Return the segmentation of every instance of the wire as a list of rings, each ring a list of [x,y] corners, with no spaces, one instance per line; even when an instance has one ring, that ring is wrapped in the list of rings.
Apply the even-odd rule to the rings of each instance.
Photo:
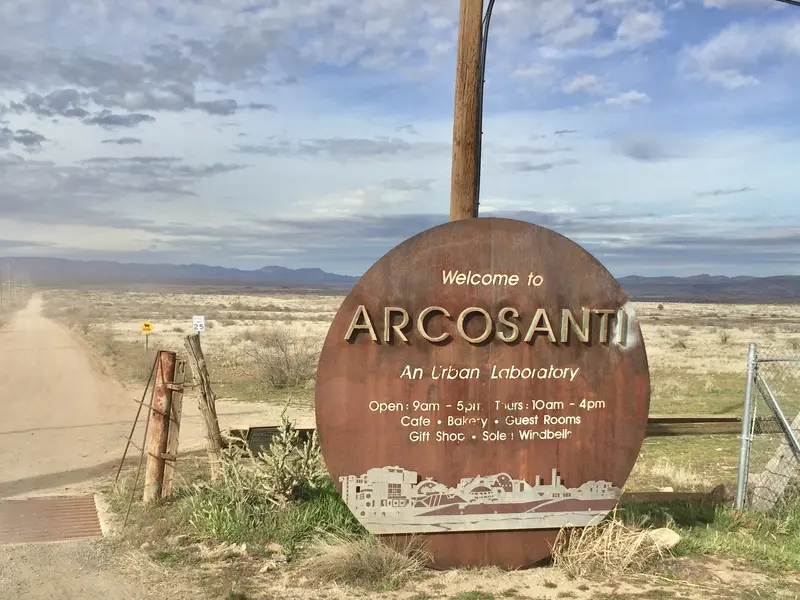
[[[478,209],[480,202],[480,191],[483,129],[482,128],[485,75],[489,28],[491,16],[495,0],[489,0],[486,13],[483,19],[482,28],[481,47],[479,69],[479,81],[477,114],[477,121],[478,141],[476,151],[476,194],[474,210],[474,217],[478,217]]]
[[[474,217],[478,217],[478,209],[480,202],[481,167],[482,153],[482,141],[483,131],[482,127],[486,62],[489,28],[492,11],[496,0],[489,0],[486,12],[482,22],[482,28],[481,45],[479,69],[479,81],[477,114],[477,125],[478,141],[476,151],[476,195],[474,209]],[[800,7],[800,0],[775,0],[775,1],[795,6]]]

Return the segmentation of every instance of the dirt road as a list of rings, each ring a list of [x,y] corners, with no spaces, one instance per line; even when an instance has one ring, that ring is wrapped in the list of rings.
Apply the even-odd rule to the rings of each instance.
[[[114,473],[125,448],[125,438],[130,432],[138,406],[131,400],[142,391],[129,391],[103,371],[98,360],[92,357],[86,346],[69,331],[41,315],[42,299],[37,294],[0,332],[0,458],[0,499],[5,498],[88,490],[99,479]],[[218,413],[222,427],[243,427],[278,423],[280,408],[275,406],[241,403],[219,403]],[[203,448],[202,422],[192,392],[185,397],[180,439],[181,452]],[[305,426],[314,420],[309,410],[298,420],[298,425]],[[140,445],[144,427],[138,425],[134,437]]]
[[[37,294],[0,332],[0,500],[48,494],[57,495],[91,491],[115,473],[125,447],[125,437],[129,435],[137,407],[132,400],[135,395],[107,374],[100,363],[74,334],[42,315],[42,299]],[[95,542],[67,542],[61,543],[0,548],[0,600],[15,598],[79,600],[138,600],[146,598],[142,585],[125,577],[105,566],[108,548]],[[243,427],[278,423],[280,408],[268,405],[219,403],[218,413],[222,427]],[[202,425],[193,393],[185,395],[180,440],[181,452],[203,447]],[[305,427],[314,417],[306,410],[297,424]],[[143,419],[134,437],[141,444]]]
[[[121,454],[121,440],[130,429],[134,414],[124,389],[110,378],[98,376],[96,368],[78,341],[67,331],[41,315],[41,296],[35,296],[25,309],[18,312],[6,327],[0,330],[0,404],[2,411],[0,422],[0,454],[3,460],[0,469],[0,498],[67,489],[109,471]]]

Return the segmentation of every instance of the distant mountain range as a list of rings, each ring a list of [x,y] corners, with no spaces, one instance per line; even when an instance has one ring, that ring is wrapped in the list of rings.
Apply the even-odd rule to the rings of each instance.
[[[98,285],[145,285],[150,284],[171,285],[224,286],[311,288],[348,288],[358,281],[357,277],[329,273],[317,268],[291,269],[278,266],[266,266],[257,270],[245,270],[197,264],[182,265],[162,264],[124,263],[110,261],[81,261],[65,259],[31,257],[1,259],[0,268],[4,271],[7,263],[14,273],[24,274],[34,286],[55,287]]]
[[[0,264],[5,276],[5,265],[9,264],[13,273],[24,275],[33,287],[109,286],[210,286],[217,287],[272,288],[346,291],[358,281],[358,277],[329,273],[317,268],[293,269],[276,266],[267,266],[257,270],[245,270],[195,264],[185,265],[124,263],[109,261],[81,261],[65,259],[31,257],[1,259]],[[733,303],[800,302],[800,276],[753,277],[747,276],[733,277],[699,275],[687,277],[652,277],[630,276],[617,279],[633,301],[659,301]]]

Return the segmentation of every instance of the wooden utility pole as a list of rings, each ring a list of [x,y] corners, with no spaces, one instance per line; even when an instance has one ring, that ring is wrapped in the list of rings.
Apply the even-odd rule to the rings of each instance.
[[[480,84],[480,63],[483,13],[483,0],[461,0],[456,73],[451,182],[450,221],[478,217],[478,146],[480,139],[478,120]]]

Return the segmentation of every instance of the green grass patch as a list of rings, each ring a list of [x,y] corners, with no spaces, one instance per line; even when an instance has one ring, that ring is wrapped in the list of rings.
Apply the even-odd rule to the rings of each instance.
[[[650,370],[652,383],[650,413],[655,414],[739,414],[742,408],[745,380],[744,372],[739,373],[694,374],[675,369],[654,369]]]
[[[321,533],[329,532],[359,535],[365,532],[341,499],[332,484],[313,491],[300,501],[278,506],[257,491],[245,497],[231,494],[226,485],[218,484],[182,491],[176,502],[176,507],[184,525],[200,538],[221,542],[259,544],[274,542],[281,544],[286,552],[291,554],[304,542]]]
[[[683,538],[674,552],[678,556],[714,556],[740,560],[752,567],[769,572],[800,571],[800,504],[783,505],[766,512],[748,510],[738,511],[728,506],[698,506],[686,502],[664,503],[637,503],[624,503],[617,515],[630,524],[674,528]]]
[[[496,596],[493,593],[477,590],[472,591],[462,592],[451,597],[454,600],[495,600]]]
[[[637,462],[626,484],[628,491],[652,491],[669,485],[677,491],[692,491],[699,490],[708,491],[720,483],[732,484],[736,482],[740,439],[736,436],[730,435],[659,437],[645,439]],[[666,462],[677,465],[683,473],[671,473],[658,467]],[[686,478],[686,472],[696,474],[695,478]]]

